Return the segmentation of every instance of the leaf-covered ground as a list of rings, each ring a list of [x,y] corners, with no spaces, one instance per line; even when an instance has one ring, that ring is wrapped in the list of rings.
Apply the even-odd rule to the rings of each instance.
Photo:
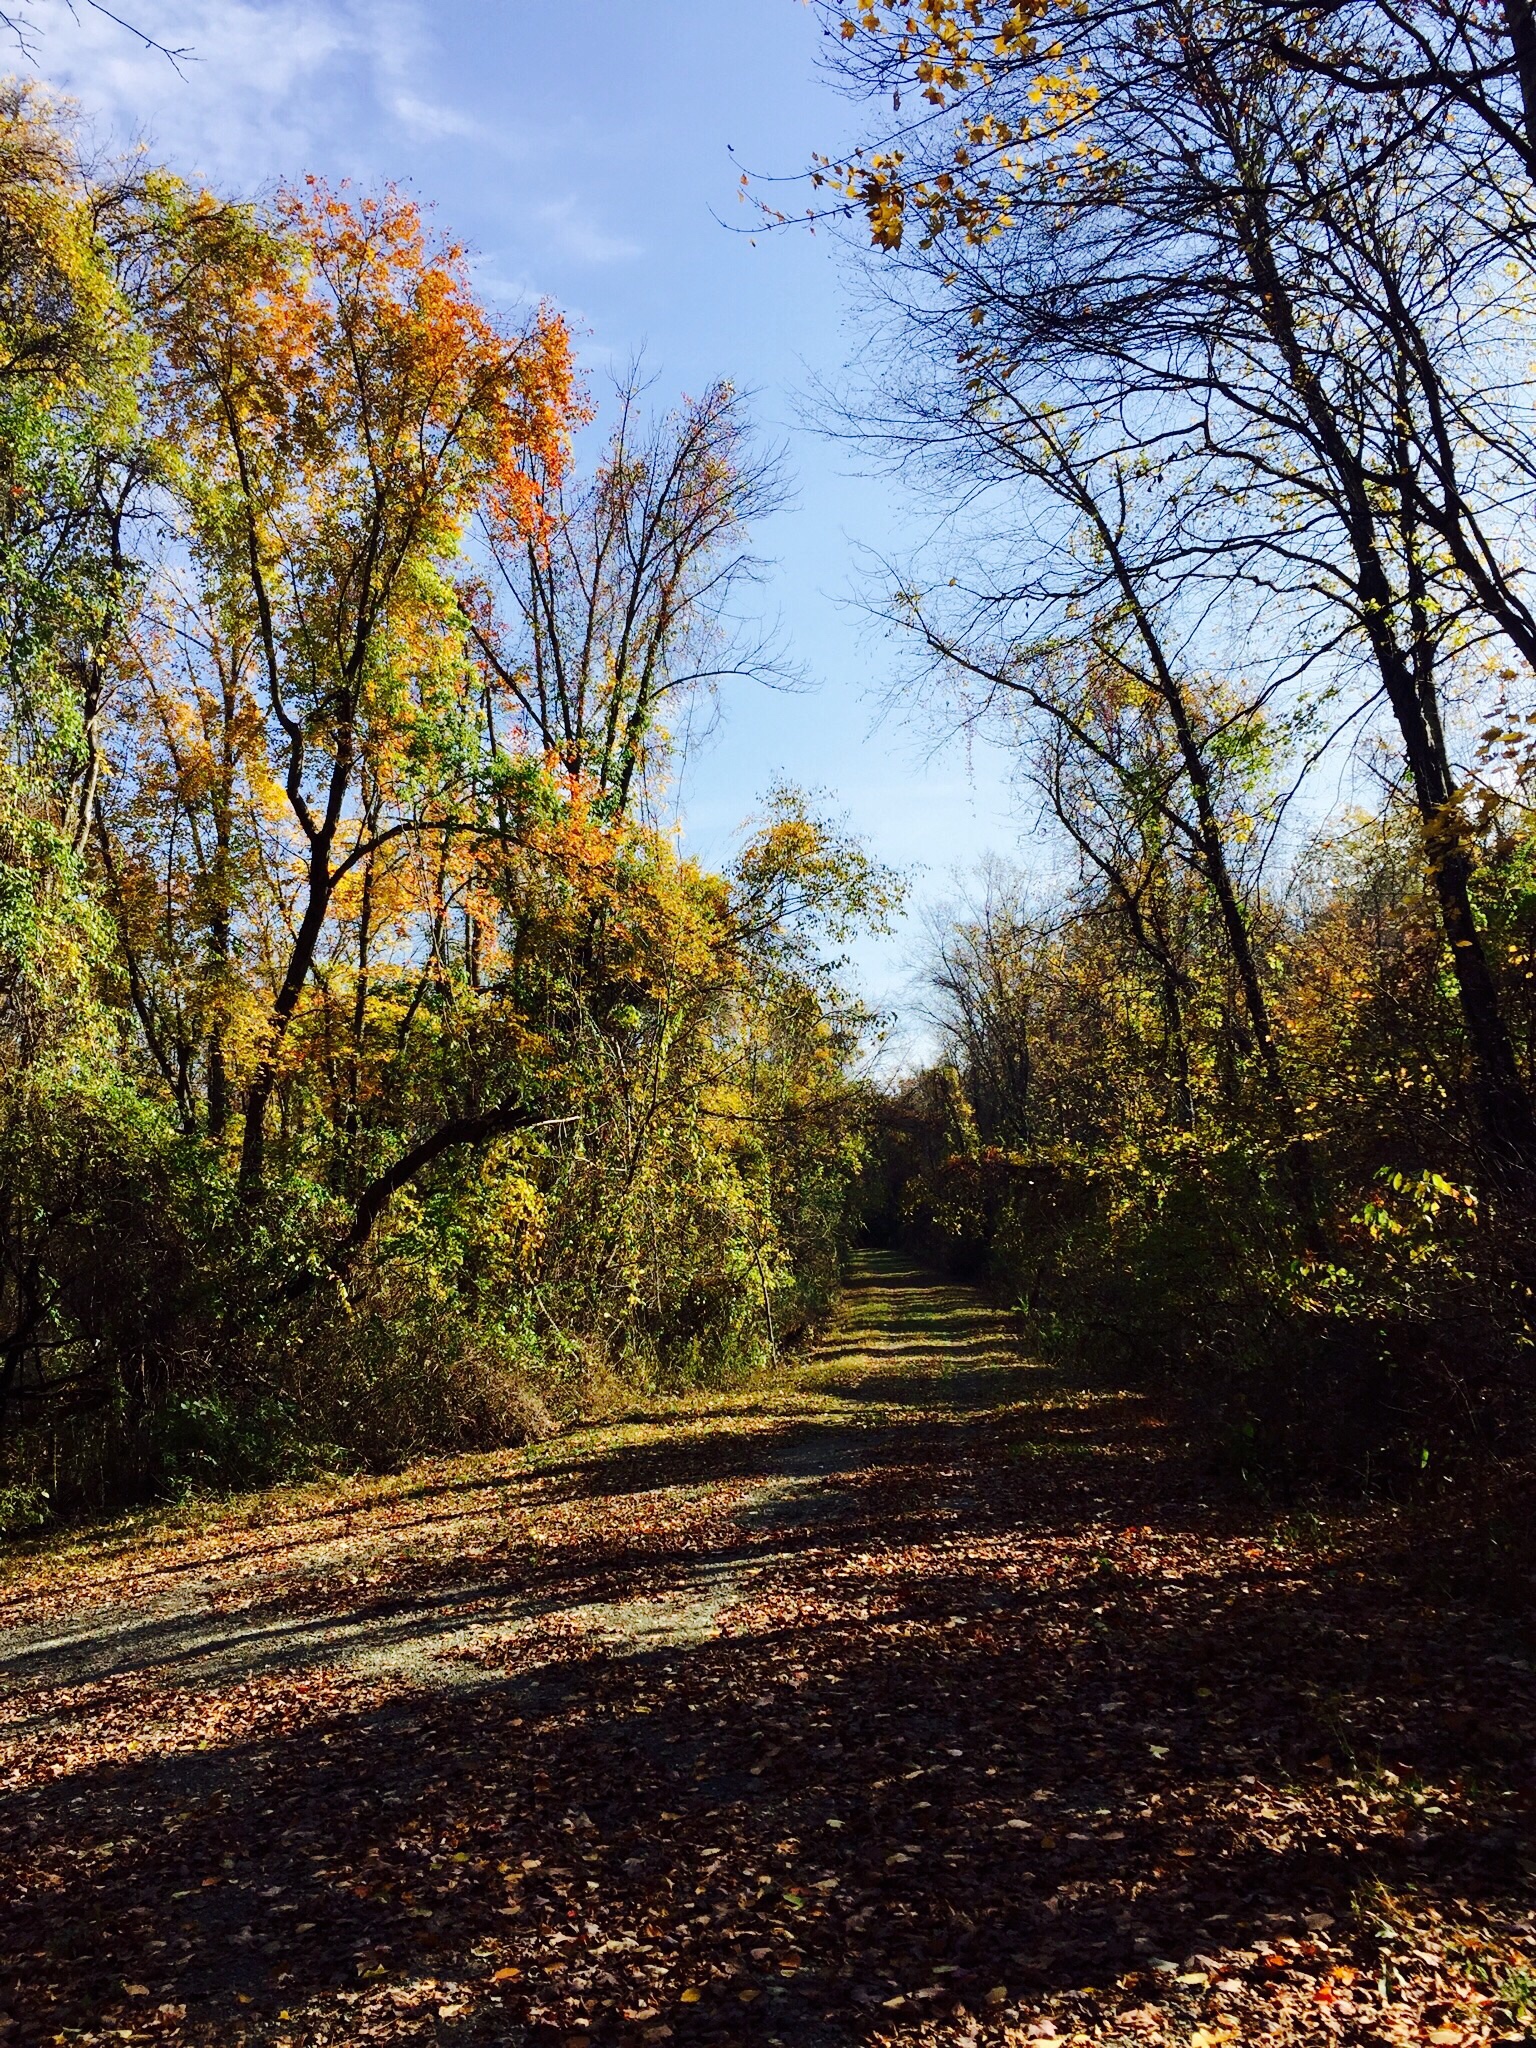
[[[772,1391],[633,1418],[536,1448],[142,1521],[8,1560],[0,1602],[0,2044],[56,2042],[782,2044],[1374,2042],[1521,2040],[1536,2003],[1530,1822],[1536,1702],[1527,1640],[1488,1611],[1427,1600],[1387,1517],[1284,1530],[1258,1508],[1210,1507],[1153,1407],[1022,1362],[1002,1318],[966,1292],[871,1255],[820,1353]]]

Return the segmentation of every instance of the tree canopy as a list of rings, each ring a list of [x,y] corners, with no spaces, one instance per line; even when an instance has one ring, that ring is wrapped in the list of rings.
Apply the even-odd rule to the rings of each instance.
[[[774,466],[729,384],[665,414],[623,390],[606,454],[582,477],[571,447],[593,412],[563,319],[547,306],[510,325],[477,298],[464,253],[401,194],[303,184],[240,203],[156,169],[102,175],[80,158],[67,111],[16,85],[0,109],[5,690],[0,706],[0,1423],[24,1520],[43,1464],[73,1498],[107,1498],[320,1456],[373,1456],[539,1428],[600,1379],[730,1375],[773,1353],[825,1305],[850,1228],[863,1111],[855,1071],[870,1020],[840,984],[834,949],[853,923],[884,915],[895,885],[795,791],[774,792],[725,873],[679,854],[665,815],[675,745],[731,675],[764,669],[726,626],[726,594],[750,565],[748,527],[775,499]]]

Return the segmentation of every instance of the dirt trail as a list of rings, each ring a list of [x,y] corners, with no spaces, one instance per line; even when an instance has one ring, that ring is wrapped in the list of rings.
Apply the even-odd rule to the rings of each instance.
[[[954,1416],[998,1405],[1019,1391],[1023,1372],[1004,1317],[961,1289],[933,1285],[891,1263],[869,1263],[882,1284],[853,1292],[835,1339],[773,1396],[771,1406],[741,1405],[728,1412],[738,1453],[756,1472],[732,1491],[730,1514],[760,1540],[735,1560],[710,1552],[679,1558],[674,1584],[633,1597],[556,1600],[503,1570],[462,1579],[456,1556],[474,1505],[440,1529],[451,1568],[381,1602],[373,1575],[365,1574],[360,1599],[346,1597],[358,1560],[381,1539],[353,1513],[342,1534],[315,1535],[285,1522],[280,1503],[267,1531],[300,1556],[308,1611],[294,1612],[283,1563],[254,1595],[246,1580],[249,1557],[213,1555],[202,1570],[174,1562],[164,1589],[140,1566],[135,1598],[78,1607],[112,1582],[76,1587],[67,1611],[52,1620],[6,1625],[6,1604],[0,1604],[0,1685],[40,1692],[108,1678],[159,1674],[178,1687],[218,1688],[259,1674],[335,1668],[441,1686],[485,1683],[465,1657],[516,1632],[588,1630],[620,1653],[707,1640],[750,1576],[782,1554],[772,1537],[846,1519],[857,1507],[846,1481],[882,1454],[916,1414],[942,1411]],[[621,1432],[633,1453],[651,1436],[670,1444],[680,1418],[665,1414]],[[578,1432],[564,1440],[566,1458],[580,1460],[589,1440],[606,1456],[615,1431]],[[422,1561],[409,1524],[402,1551],[417,1566]]]
[[[126,1528],[15,1560],[0,1594],[0,2044],[119,2039],[224,2043],[744,2043],[820,2048],[863,2042],[1356,2040],[1362,2043],[1521,2039],[1536,1980],[1530,1953],[1529,1802],[1535,1719],[1528,1644],[1483,1611],[1414,1589],[1388,1518],[1286,1530],[1253,1506],[1215,1506],[1153,1406],[1121,1389],[1081,1384],[1022,1358],[1001,1313],[888,1257],[868,1256],[816,1356],[768,1390],[639,1415],[517,1454],[433,1463],[391,1480],[329,1484]]]

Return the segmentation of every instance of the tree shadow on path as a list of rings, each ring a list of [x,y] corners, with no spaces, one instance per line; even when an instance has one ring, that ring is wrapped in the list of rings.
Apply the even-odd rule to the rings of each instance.
[[[1023,1362],[1001,1314],[892,1260],[867,1261],[834,1335],[795,1379],[796,1400],[732,1406],[678,1441],[546,1451],[553,1496],[595,1512],[556,1556],[516,1560],[529,1628],[470,1642],[449,1689],[274,1662],[199,1689],[152,1665],[44,1694],[0,1796],[0,1948],[7,2045],[129,2030],[134,2038],[212,2042],[745,2043],[820,2048],[866,2041],[1022,2042],[1031,2026],[1101,2041],[1387,2038],[1508,2027],[1529,1896],[1525,1842],[1536,1703],[1524,1648],[1490,1615],[1425,1604],[1401,1569],[1390,1524],[1360,1521],[1286,1544],[1256,1509],[1200,1501],[1195,1477],[1146,1401]],[[709,1628],[650,1649],[601,1640],[581,1619],[593,1600],[679,1601],[709,1598]],[[670,1504],[654,1538],[636,1518],[645,1501]]]

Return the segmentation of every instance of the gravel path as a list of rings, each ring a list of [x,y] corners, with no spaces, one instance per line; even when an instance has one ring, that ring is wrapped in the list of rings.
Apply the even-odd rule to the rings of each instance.
[[[1427,1577],[1392,1514],[1313,1516],[1302,1531],[1255,1502],[1218,1496],[1148,1397],[1024,1360],[1004,1316],[969,1292],[871,1254],[817,1354],[773,1386],[638,1414],[521,1452],[435,1462],[388,1479],[330,1483],[97,1532],[13,1559],[0,1584],[0,2048],[125,2041],[217,2048],[652,2048],[1235,2048],[1465,2048],[1526,2039],[1536,2003],[1531,1835],[1536,1689],[1524,1626]]]
[[[650,1651],[707,1640],[717,1633],[718,1616],[741,1595],[743,1569],[704,1557],[688,1563],[677,1586],[658,1596],[552,1604],[501,1576],[429,1585],[416,1594],[360,1601],[335,1611],[292,1613],[281,1599],[219,1611],[227,1585],[215,1575],[191,1580],[173,1592],[91,1608],[83,1616],[0,1629],[0,1685],[16,1697],[26,1691],[40,1695],[114,1678],[152,1677],[179,1688],[219,1689],[251,1677],[329,1668],[444,1687],[485,1684],[485,1677],[460,1655],[541,1623],[582,1627],[617,1651]],[[837,1519],[850,1505],[834,1476],[843,1465],[857,1466],[869,1448],[863,1436],[845,1430],[764,1448],[765,1477],[746,1491],[735,1511],[744,1529],[770,1534]]]
[[[217,1689],[259,1675],[332,1668],[450,1688],[486,1682],[464,1655],[519,1630],[582,1628],[618,1652],[657,1650],[712,1638],[721,1613],[741,1595],[744,1571],[760,1570],[775,1557],[771,1538],[848,1518],[856,1503],[841,1478],[865,1469],[891,1442],[890,1415],[935,1403],[957,1415],[990,1406],[1020,1372],[1003,1317],[982,1307],[966,1290],[938,1288],[914,1273],[881,1293],[882,1318],[872,1326],[857,1310],[780,1400],[780,1414],[742,1432],[755,1440],[754,1477],[732,1500],[731,1514],[755,1543],[739,1567],[711,1555],[685,1561],[676,1586],[634,1598],[587,1599],[553,1606],[540,1591],[498,1573],[465,1580],[450,1553],[444,1578],[406,1594],[348,1599],[342,1584],[361,1541],[357,1527],[310,1548],[306,1606],[298,1613],[280,1585],[272,1598],[250,1597],[247,1579],[213,1568],[176,1577],[173,1587],[101,1603],[97,1588],[85,1587],[84,1610],[8,1625],[0,1604],[0,1687],[39,1695],[113,1678],[152,1675],[177,1688]],[[962,1319],[939,1352],[911,1335],[914,1303],[924,1320]],[[568,1457],[580,1461],[585,1432],[563,1439]],[[801,1408],[810,1411],[810,1427],[793,1427]],[[242,1574],[248,1560],[238,1553],[231,1561]]]

